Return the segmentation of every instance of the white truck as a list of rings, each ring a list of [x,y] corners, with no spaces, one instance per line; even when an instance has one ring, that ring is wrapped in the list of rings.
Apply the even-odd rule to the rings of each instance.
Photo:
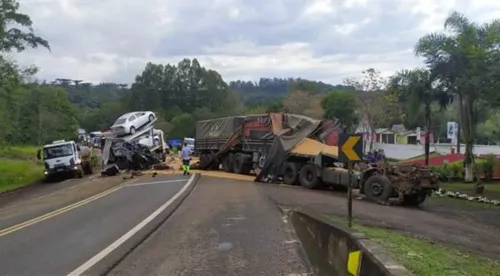
[[[81,148],[73,141],[58,140],[43,146],[43,149],[38,150],[37,157],[39,160],[43,160],[45,169],[44,173],[47,180],[57,175],[66,174],[71,174],[79,178],[82,178],[84,174],[84,170],[82,166],[82,159],[79,152]]]
[[[164,160],[166,156],[170,153],[170,149],[168,145],[165,141],[165,136],[163,131],[158,129],[153,129],[153,136],[151,136],[151,131],[150,131],[143,135],[138,138],[138,143],[139,143],[148,147],[149,147],[152,152],[156,152],[160,154],[162,156],[162,160]]]
[[[195,139],[193,138],[185,137],[183,141],[183,145],[182,146],[183,148],[185,143],[190,150],[191,150],[191,154],[195,153],[194,152],[195,146]]]

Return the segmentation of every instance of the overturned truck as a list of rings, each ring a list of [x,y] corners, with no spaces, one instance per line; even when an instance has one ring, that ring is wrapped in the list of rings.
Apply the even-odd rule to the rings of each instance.
[[[368,199],[382,203],[386,203],[395,198],[403,205],[420,205],[438,187],[437,178],[426,168],[415,166],[392,164],[386,162],[358,164],[351,175],[346,168],[346,164],[338,162],[338,134],[341,130],[337,120],[316,120],[305,116],[282,113],[265,114],[229,117],[196,122],[195,150],[200,156],[199,168],[217,170],[222,167],[226,172],[248,174],[253,170],[257,175],[255,181],[266,182],[281,180],[286,184],[299,185],[311,189],[326,187],[343,190],[349,186],[360,190]]]

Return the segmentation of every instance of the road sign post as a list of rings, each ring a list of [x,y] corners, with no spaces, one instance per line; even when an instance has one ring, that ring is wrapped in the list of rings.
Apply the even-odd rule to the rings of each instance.
[[[348,227],[352,227],[352,190],[351,186],[352,180],[352,162],[349,162],[348,165],[348,172],[349,176],[348,179],[349,183],[347,193],[347,207],[348,215],[347,213],[348,221]]]
[[[363,155],[363,139],[362,135],[354,134],[341,133],[339,136],[339,150],[338,155],[339,161],[347,164],[348,174],[349,175],[348,182],[347,199],[348,223],[348,227],[352,227],[352,194],[353,172],[353,167],[354,163],[362,161]]]

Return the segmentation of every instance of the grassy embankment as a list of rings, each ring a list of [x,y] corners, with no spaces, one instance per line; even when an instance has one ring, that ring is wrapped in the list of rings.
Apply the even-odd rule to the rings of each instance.
[[[369,227],[354,222],[353,227],[366,235],[379,245],[386,249],[392,258],[404,266],[416,276],[450,276],[459,275],[482,276],[500,276],[500,262],[470,253],[465,252],[446,246],[430,242],[426,240],[384,229]],[[345,220],[335,217],[327,216],[338,222],[345,223]]]
[[[470,206],[468,207],[483,208],[481,209],[487,208],[500,209],[500,206],[493,205],[479,202],[453,198],[447,197],[442,197],[432,196],[430,199],[431,202],[439,203],[443,203],[453,205]],[[473,196],[476,196],[474,189],[474,183],[449,182],[451,183],[441,183],[441,188],[442,188],[448,191],[458,192],[466,194]],[[493,200],[500,200],[500,182],[489,182],[483,183],[485,189],[482,195],[481,195]]]
[[[0,149],[0,192],[5,192],[31,184],[43,178],[43,164],[36,159],[36,154],[37,148],[29,146],[9,146]]]

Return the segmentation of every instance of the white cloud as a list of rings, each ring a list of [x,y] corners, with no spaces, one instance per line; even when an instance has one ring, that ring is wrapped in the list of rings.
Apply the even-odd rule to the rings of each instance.
[[[428,32],[441,29],[445,17],[453,10],[465,13],[472,20],[486,21],[500,16],[500,2],[491,0],[474,1],[462,0],[264,0],[249,1],[239,0],[191,0],[185,1],[159,0],[21,0],[22,11],[30,15],[34,22],[35,30],[50,42],[53,51],[30,50],[16,56],[22,64],[37,64],[41,69],[39,75],[40,79],[72,78],[95,82],[106,81],[129,83],[141,72],[147,62],[176,63],[185,57],[198,58],[202,65],[219,71],[226,80],[242,79],[255,80],[261,77],[302,77],[336,83],[340,83],[344,77],[359,76],[362,70],[373,67],[388,75],[399,69],[418,65],[419,61],[413,56],[412,47],[418,38]]]

